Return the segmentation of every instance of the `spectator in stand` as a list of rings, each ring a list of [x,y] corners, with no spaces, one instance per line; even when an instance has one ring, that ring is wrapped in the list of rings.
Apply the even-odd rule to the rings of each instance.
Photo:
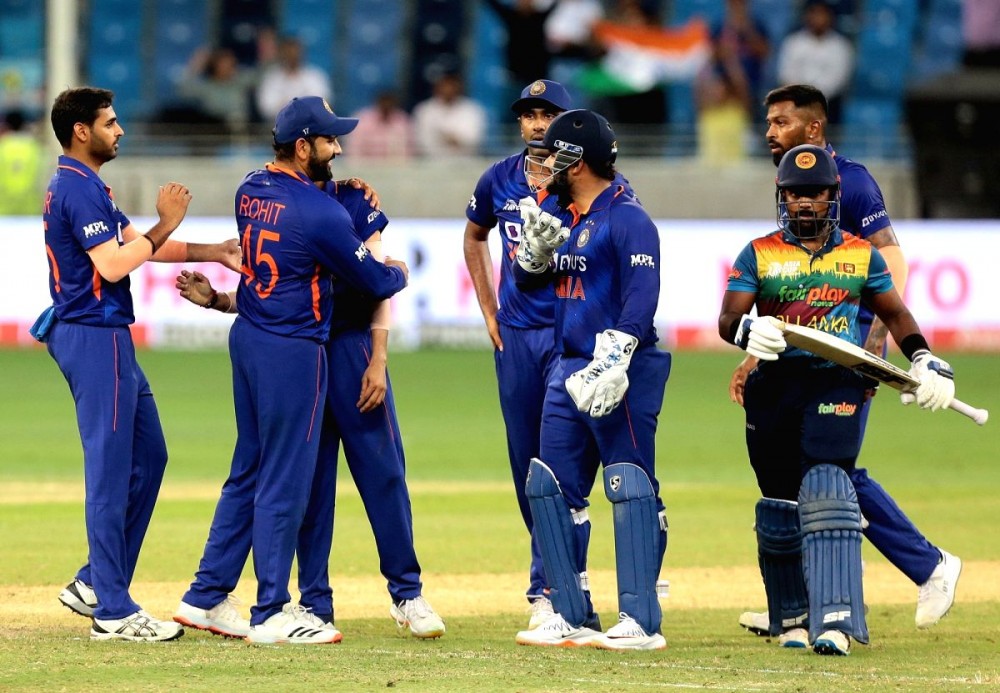
[[[748,152],[748,138],[752,121],[752,110],[746,77],[738,60],[732,54],[725,63],[706,66],[695,82],[695,97],[697,109],[697,144],[698,158],[707,165],[716,167],[732,165],[745,160]]]
[[[42,205],[43,196],[40,181],[42,158],[42,149],[37,139],[28,126],[22,113],[13,109],[4,116],[4,127],[0,129],[0,210],[0,216],[37,214]]]
[[[962,0],[962,33],[965,46],[963,58],[963,64],[968,67],[1000,67],[1000,3],[995,0]]]
[[[485,109],[475,101],[464,95],[464,84],[460,75],[448,72],[441,75],[434,84],[432,96],[417,104],[413,111],[415,141],[418,153],[426,157],[473,156],[477,154],[485,135],[487,121]]]
[[[232,50],[227,48],[200,48],[192,55],[185,75],[178,87],[179,96],[191,102],[191,106],[202,116],[199,122],[220,124],[230,130],[238,129],[253,120],[251,94],[257,79],[257,70],[240,67]]]
[[[329,75],[317,66],[306,64],[303,59],[303,48],[300,39],[286,35],[279,40],[277,52],[277,60],[265,69],[256,94],[256,102],[259,113],[267,121],[273,121],[279,110],[293,98],[307,95],[320,96],[330,102],[334,101]]]
[[[506,57],[506,64],[508,72],[508,83],[519,89],[521,85],[548,76],[551,57],[545,39],[545,24],[556,4],[556,0],[486,0],[486,4],[490,6],[504,24],[507,32]]]
[[[808,0],[803,13],[803,28],[787,36],[779,47],[778,66],[778,79],[781,84],[810,84],[824,93],[828,101],[828,122],[835,124],[841,122],[842,99],[849,86],[854,64],[854,48],[850,40],[834,29],[836,17],[832,7],[824,0]]]
[[[414,153],[414,139],[412,119],[408,113],[400,107],[396,93],[390,89],[379,94],[373,104],[355,113],[353,117],[359,121],[351,137],[351,149],[350,156],[360,158],[397,159],[409,159]]]
[[[716,64],[725,64],[734,57],[739,61],[746,79],[751,102],[757,104],[762,87],[763,67],[771,49],[767,33],[762,24],[752,17],[747,0],[726,0],[726,11],[722,24],[712,31],[713,49],[713,59]]]
[[[581,108],[587,108],[584,91],[573,88],[573,84],[581,70],[598,55],[599,51],[593,40],[592,33],[593,24],[604,17],[604,8],[599,0],[557,0],[554,8],[546,20],[544,26],[546,43],[551,56],[549,78],[566,86],[575,104]]]

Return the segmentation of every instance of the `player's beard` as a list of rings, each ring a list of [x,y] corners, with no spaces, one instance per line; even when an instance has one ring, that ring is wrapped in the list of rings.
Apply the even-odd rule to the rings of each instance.
[[[310,156],[307,165],[307,174],[312,181],[322,183],[332,180],[333,176],[331,166],[332,158],[324,161],[318,158],[315,146],[310,150]]]
[[[102,164],[111,161],[117,157],[117,146],[118,138],[109,143],[105,143],[101,142],[99,146],[91,146],[90,155]]]
[[[571,193],[571,187],[567,170],[565,169],[553,175],[546,187],[548,193],[557,196],[558,205],[563,208],[567,208],[573,201]]]
[[[800,212],[795,216],[790,218],[790,227],[793,233],[798,239],[811,240],[823,238],[828,234],[829,228],[828,222],[825,218],[821,219],[816,216],[815,212]]]

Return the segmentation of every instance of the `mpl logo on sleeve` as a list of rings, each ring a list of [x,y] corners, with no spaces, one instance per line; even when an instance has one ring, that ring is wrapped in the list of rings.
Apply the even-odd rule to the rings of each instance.
[[[109,230],[104,221],[96,221],[82,227],[86,238],[89,238],[103,233],[107,233]]]

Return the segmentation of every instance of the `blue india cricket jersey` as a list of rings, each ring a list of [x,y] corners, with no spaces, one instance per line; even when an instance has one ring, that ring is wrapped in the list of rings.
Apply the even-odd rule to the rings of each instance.
[[[58,168],[51,180],[44,200],[43,219],[45,242],[49,263],[49,288],[57,317],[63,321],[98,326],[124,326],[134,322],[133,306],[128,275],[117,282],[109,282],[100,276],[86,251],[115,238],[119,245],[123,244],[122,230],[130,224],[129,220],[116,206],[110,190],[93,170],[75,159],[64,155],[58,158]]]
[[[401,269],[386,266],[373,258],[354,231],[352,219],[345,208],[325,191],[318,188],[301,173],[270,164],[266,168],[249,173],[237,191],[235,199],[236,220],[243,250],[242,280],[237,293],[238,314],[260,328],[276,334],[325,342],[329,334],[332,303],[332,274],[357,286],[377,299],[387,298],[406,286]]]

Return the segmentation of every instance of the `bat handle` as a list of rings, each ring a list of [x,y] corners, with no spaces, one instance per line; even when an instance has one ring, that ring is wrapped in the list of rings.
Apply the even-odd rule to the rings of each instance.
[[[987,422],[989,414],[988,410],[974,407],[959,400],[955,399],[948,407],[971,419],[977,424],[981,426]]]

